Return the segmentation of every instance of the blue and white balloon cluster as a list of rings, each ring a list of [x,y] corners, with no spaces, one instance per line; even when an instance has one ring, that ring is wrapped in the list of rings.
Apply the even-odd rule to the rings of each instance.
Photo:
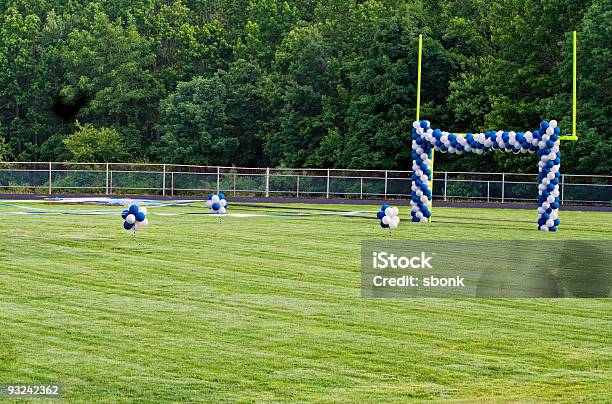
[[[227,211],[228,203],[223,193],[217,194],[212,193],[208,196],[208,200],[206,202],[206,206],[211,209],[211,213],[225,214]]]
[[[377,218],[381,220],[380,224],[382,228],[386,228],[395,229],[399,226],[400,221],[399,214],[399,209],[396,207],[392,207],[386,204],[383,204],[380,211],[377,212]]]
[[[559,196],[560,159],[559,142],[559,129],[555,120],[541,122],[539,129],[533,132],[495,131],[489,131],[482,133],[455,134],[431,128],[429,120],[413,121],[412,138],[412,156],[413,160],[412,191],[411,205],[413,222],[427,222],[431,214],[430,210],[432,194],[431,189],[431,165],[432,149],[444,153],[464,154],[469,152],[480,154],[494,150],[498,150],[517,154],[537,151],[540,158],[539,167],[540,175],[539,191],[540,195],[538,212],[540,216],[538,222],[538,229],[545,231],[556,231],[560,222],[558,218]]]
[[[537,131],[538,147],[537,153],[540,158],[539,165],[539,179],[540,183],[538,187],[539,194],[538,205],[538,211],[539,215],[538,224],[540,230],[545,231],[557,231],[560,221],[558,217],[559,201],[560,164],[559,135],[560,131],[555,120],[551,120],[550,122],[542,121],[539,130],[534,132],[534,138]]]
[[[147,211],[146,207],[139,207],[136,203],[131,204],[127,210],[123,210],[121,216],[125,221],[123,225],[125,230],[139,230],[140,228],[149,224],[148,220],[146,217]]]

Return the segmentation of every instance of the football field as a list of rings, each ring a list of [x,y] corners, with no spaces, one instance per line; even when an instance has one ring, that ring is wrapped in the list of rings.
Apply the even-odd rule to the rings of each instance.
[[[205,214],[204,206],[149,207],[149,224],[134,238],[122,228],[121,207],[12,203],[0,210],[0,383],[61,383],[63,399],[69,402],[318,401],[372,402],[417,400],[496,401],[610,401],[612,380],[612,299],[365,299],[360,296],[360,241],[388,239],[388,231],[381,229],[375,217],[376,207],[341,205],[292,205],[301,208],[230,206],[230,211],[246,215],[221,218]],[[435,208],[432,224],[415,224],[403,221],[391,238],[397,240],[428,239],[434,244],[441,240],[518,240],[533,239],[612,240],[612,213],[562,211],[559,233],[537,232],[536,210],[461,209]],[[334,216],[332,209],[354,212],[354,216]],[[405,206],[399,216],[409,217]]]

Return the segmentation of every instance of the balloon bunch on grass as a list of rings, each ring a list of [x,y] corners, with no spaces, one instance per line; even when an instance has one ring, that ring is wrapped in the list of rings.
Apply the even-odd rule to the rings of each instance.
[[[125,230],[134,230],[135,233],[140,228],[149,224],[148,220],[146,217],[147,211],[146,207],[140,207],[135,203],[130,205],[128,209],[122,212],[121,216],[125,221],[123,225]]]
[[[395,229],[399,226],[400,220],[399,215],[399,209],[396,207],[392,207],[386,204],[383,204],[380,211],[377,214],[377,218],[380,219],[380,224],[382,228],[386,228]]]
[[[223,193],[219,193],[218,195],[212,193],[208,196],[208,200],[206,202],[206,207],[210,208],[212,213],[225,214],[227,211],[228,203]]]

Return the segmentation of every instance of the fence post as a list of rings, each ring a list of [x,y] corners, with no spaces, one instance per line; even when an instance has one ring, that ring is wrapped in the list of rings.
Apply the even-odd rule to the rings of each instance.
[[[326,194],[326,198],[329,198],[330,186],[330,169],[327,169],[327,179]]]
[[[560,200],[560,204],[563,205],[564,203],[564,179],[565,175],[563,174],[561,174],[561,187]]]
[[[385,170],[385,175],[384,192],[384,199],[387,199],[388,185],[388,172],[389,171]]]
[[[220,168],[221,167],[217,166],[217,186],[216,184],[217,194],[221,193],[220,192]]]
[[[172,170],[171,173],[171,196],[174,196],[174,170]]]
[[[504,203],[505,193],[505,173],[502,173],[502,181],[501,198],[501,203]]]
[[[363,199],[363,177],[360,177],[360,199]]]
[[[488,179],[487,184],[487,203],[491,202],[490,201],[490,182]]]
[[[109,172],[109,193],[112,194],[113,190],[113,173],[111,169]]]
[[[50,195],[52,192],[52,162],[49,162],[49,166],[48,181],[48,194]]]
[[[297,175],[296,178],[296,197],[299,198],[300,190],[300,175]]]
[[[236,194],[236,188],[237,176],[235,172],[233,175],[233,195],[235,198]]]
[[[109,193],[109,163],[106,163],[106,183],[105,190],[107,196]]]
[[[265,197],[268,198],[269,198],[269,186],[270,172],[270,168],[268,167],[266,168],[265,187]]]
[[[166,164],[163,164],[163,168],[162,185],[162,196],[165,196],[166,194]]]
[[[447,201],[447,182],[448,172],[444,172],[444,189],[443,200],[446,201]],[[432,197],[433,195],[433,186],[432,188]]]

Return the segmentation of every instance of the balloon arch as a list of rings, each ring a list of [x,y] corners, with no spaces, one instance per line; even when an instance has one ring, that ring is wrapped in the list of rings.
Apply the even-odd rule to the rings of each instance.
[[[560,131],[555,120],[541,122],[539,129],[532,132],[494,131],[479,133],[455,134],[431,128],[428,120],[422,120],[413,122],[412,137],[412,176],[411,213],[413,222],[427,222],[431,216],[433,150],[441,152],[458,154],[469,153],[483,154],[489,151],[496,150],[514,153],[537,153],[540,159],[538,164],[539,170],[538,228],[543,231],[557,231],[557,226],[561,223],[558,217],[559,201],[560,162],[559,137]]]

